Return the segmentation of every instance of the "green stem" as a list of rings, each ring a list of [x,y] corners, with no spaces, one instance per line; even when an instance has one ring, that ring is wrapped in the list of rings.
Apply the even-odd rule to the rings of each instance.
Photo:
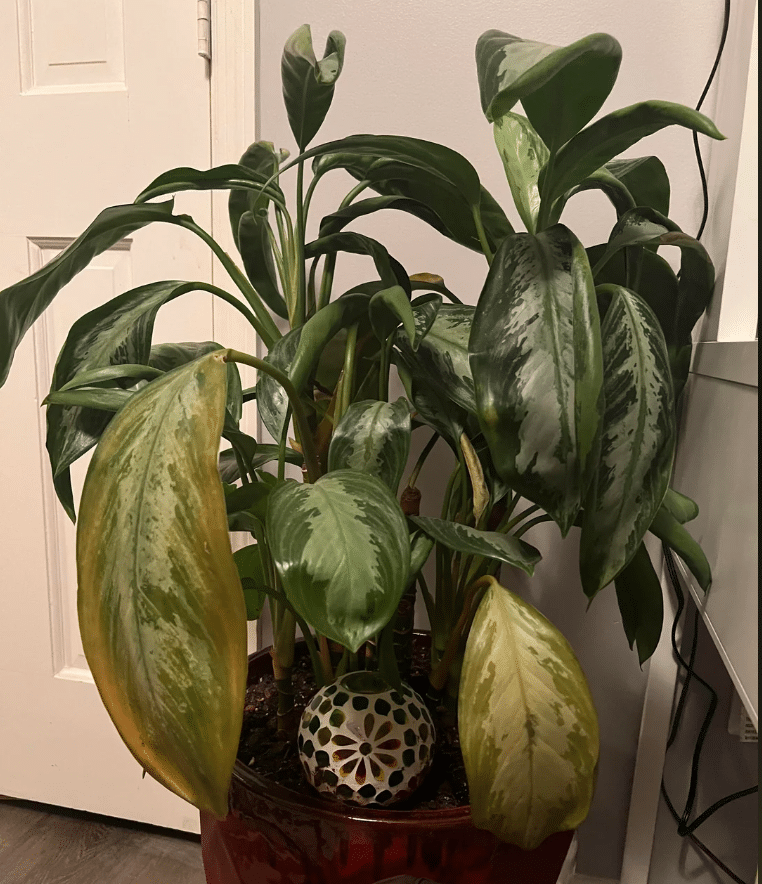
[[[354,377],[358,324],[354,324],[348,330],[345,350],[341,394],[337,399],[333,425],[337,425],[349,407],[352,397],[352,390]]]
[[[489,246],[486,234],[481,217],[481,212],[479,206],[475,205],[472,208],[472,214],[476,228],[478,237],[484,254],[489,264],[491,264],[494,256],[492,251]]]
[[[251,310],[236,297],[223,289],[208,283],[199,282],[194,284],[194,287],[200,290],[207,291],[219,297],[228,303],[240,312],[249,322],[261,338],[265,340],[265,332],[260,322]]]
[[[306,286],[304,260],[305,228],[306,217],[305,219],[303,190],[304,182],[304,161],[298,163],[297,168],[296,196],[297,208],[297,217],[295,253],[297,292],[293,327],[298,327],[304,324],[306,317]]]
[[[503,524],[499,525],[497,530],[507,533],[520,522],[527,517],[540,510],[542,508],[538,505],[532,505],[514,517]]]
[[[536,233],[540,233],[547,228],[550,219],[552,208],[549,197],[548,191],[546,186],[545,192],[541,194],[541,201],[536,224]],[[556,155],[556,151],[551,150],[544,171],[544,175],[543,179],[546,184],[551,181],[555,163]]]
[[[391,355],[394,339],[393,333],[385,341],[381,349],[381,355],[379,365],[379,376],[378,399],[383,402],[388,401],[389,378]]]
[[[278,459],[278,466],[277,477],[279,481],[283,481],[285,477],[285,454],[287,445],[288,429],[290,422],[290,418],[292,409],[289,404],[284,420],[284,424],[279,442]]]
[[[253,356],[232,349],[227,351],[225,361],[232,361],[248,365],[273,377],[284,389],[288,397],[293,412],[294,422],[302,449],[309,482],[314,483],[320,477],[321,472],[309,426],[306,411],[297,391],[288,376],[265,361]]]
[[[434,431],[430,439],[419,456],[414,467],[407,484],[409,488],[414,488],[423,465],[426,460],[433,449],[436,442],[440,437],[438,432]]]
[[[514,532],[513,537],[519,538],[531,528],[538,524],[546,522],[553,521],[551,517],[547,515],[542,515],[532,520],[521,526],[518,530]]]
[[[401,678],[394,648],[394,628],[396,616],[394,615],[381,631],[378,640],[378,672],[385,681],[397,690],[401,690]]]

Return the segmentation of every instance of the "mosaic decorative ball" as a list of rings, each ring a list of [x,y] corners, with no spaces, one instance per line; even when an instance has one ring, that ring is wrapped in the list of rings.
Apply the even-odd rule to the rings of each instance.
[[[422,698],[404,683],[401,692],[396,691],[376,673],[362,671],[346,674],[319,691],[304,712],[299,726],[298,743],[300,758],[308,781],[321,793],[355,805],[389,805],[410,795],[421,783],[431,765],[435,731],[430,714]]]

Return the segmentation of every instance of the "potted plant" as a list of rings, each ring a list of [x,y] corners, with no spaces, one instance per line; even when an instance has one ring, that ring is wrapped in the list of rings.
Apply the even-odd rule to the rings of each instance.
[[[525,232],[516,232],[467,159],[442,145],[400,136],[356,135],[310,148],[330,106],[344,60],[344,36],[333,31],[319,61],[305,25],[286,42],[282,63],[284,100],[299,154],[292,160],[265,141],[252,144],[238,163],[203,171],[179,167],[158,177],[131,204],[107,208],[55,261],[0,294],[0,380],[7,376],[17,343],[62,287],[95,256],[150,222],[178,224],[206,241],[231,276],[234,293],[203,282],[161,281],[130,290],[77,320],[60,352],[47,400],[48,447],[57,496],[74,519],[69,466],[96,444],[77,515],[78,614],[84,649],[100,694],[121,736],[145,771],[201,809],[209,881],[271,880],[374,880],[407,871],[449,881],[503,880],[507,861],[521,880],[554,881],[571,835],[590,808],[598,754],[598,723],[583,673],[566,639],[541,614],[509,590],[511,567],[531,573],[541,554],[521,537],[534,523],[554,520],[563,534],[580,529],[580,576],[589,600],[613,581],[628,641],[644,662],[654,650],[662,627],[661,588],[643,542],[648,530],[677,552],[707,589],[711,578],[705,557],[683,527],[697,506],[669,488],[675,441],[675,415],[691,356],[691,330],[709,302],[715,277],[707,251],[669,219],[669,182],[657,157],[617,158],[643,137],[673,123],[721,139],[710,120],[685,106],[646,101],[594,119],[615,83],[622,52],[615,38],[597,33],[561,49],[489,30],[475,47],[480,94]],[[426,701],[444,723],[457,719],[471,805],[454,811],[351,810],[334,801],[269,789],[237,759],[247,677],[246,624],[268,604],[273,624],[272,662],[279,736],[294,746],[300,719],[293,694],[299,647],[310,661],[316,687],[328,690],[344,673],[375,673],[390,690],[408,694],[410,613],[417,592],[426,604],[431,627]],[[411,276],[380,242],[351,230],[354,219],[386,208],[412,213],[455,244],[484,253],[488,265],[477,306],[463,305],[438,276]],[[152,344],[153,321],[161,305],[191,290],[205,290],[233,305],[258,334],[266,353],[257,357],[212,343]],[[192,189],[228,189],[231,223],[241,267],[187,215],[175,215],[169,194]],[[585,248],[561,219],[567,200],[588,188],[603,191],[618,215],[608,242]],[[454,453],[440,514],[421,514],[415,482],[439,439]],[[335,168],[347,171],[358,182],[307,242],[306,221],[315,187]],[[378,273],[341,293],[332,288],[339,253],[369,254]],[[241,431],[242,408],[253,399],[274,444]],[[296,172],[296,209],[291,214],[280,180],[290,168]],[[429,434],[417,462],[406,473],[412,433]],[[232,554],[228,530],[250,531],[254,543]],[[237,363],[258,369],[257,387],[242,390]],[[662,245],[680,248],[680,274],[658,252]],[[389,377],[396,369],[406,396],[390,397]],[[436,574],[430,587],[421,570],[430,557]],[[287,477],[287,465],[302,471],[302,482]]]

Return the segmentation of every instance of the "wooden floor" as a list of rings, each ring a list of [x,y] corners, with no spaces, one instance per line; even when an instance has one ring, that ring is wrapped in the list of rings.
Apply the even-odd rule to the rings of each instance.
[[[199,836],[170,833],[166,830],[23,801],[3,799],[0,803],[0,884],[205,884]]]

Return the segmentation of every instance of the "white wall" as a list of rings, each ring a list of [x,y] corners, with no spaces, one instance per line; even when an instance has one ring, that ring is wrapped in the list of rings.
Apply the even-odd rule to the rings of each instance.
[[[580,0],[572,5],[549,0],[513,4],[488,0],[460,3],[425,0],[319,0],[282,0],[260,3],[257,135],[294,150],[281,98],[280,57],[285,39],[301,24],[310,23],[319,53],[331,28],[343,31],[348,39],[345,65],[328,118],[315,143],[361,132],[403,134],[441,142],[463,153],[477,168],[485,185],[519,224],[488,124],[481,113],[474,61],[474,44],[481,33],[491,28],[562,46],[598,30],[613,34],[625,50],[619,81],[603,112],[651,97],[695,105],[714,59],[722,21],[722,4],[716,0],[641,0],[636,4],[612,0]],[[577,578],[575,537],[549,551],[558,534],[554,526],[542,525],[526,538],[547,553],[532,582],[517,580],[517,587],[567,634],[588,676],[601,721],[602,751],[597,792],[591,814],[580,830],[578,870],[587,875],[618,879],[621,865],[627,812],[647,670],[640,671],[635,654],[628,651],[612,588],[602,593],[589,612]],[[484,259],[437,238],[423,224],[401,213],[389,213],[384,219],[366,219],[352,229],[378,236],[410,272],[439,272],[451,288],[465,300],[475,303],[487,269]],[[672,127],[629,152],[633,156],[657,153],[665,163],[672,179],[672,217],[685,231],[695,233],[701,214],[701,194],[690,133]],[[606,239],[615,215],[602,196],[586,193],[575,198],[564,218],[587,246]],[[319,187],[313,205],[313,222],[336,205],[352,182],[333,172]],[[371,267],[360,258],[341,260],[336,289],[358,278],[354,273]],[[443,473],[434,464],[427,472],[431,478]],[[712,115],[712,94],[703,109]]]

